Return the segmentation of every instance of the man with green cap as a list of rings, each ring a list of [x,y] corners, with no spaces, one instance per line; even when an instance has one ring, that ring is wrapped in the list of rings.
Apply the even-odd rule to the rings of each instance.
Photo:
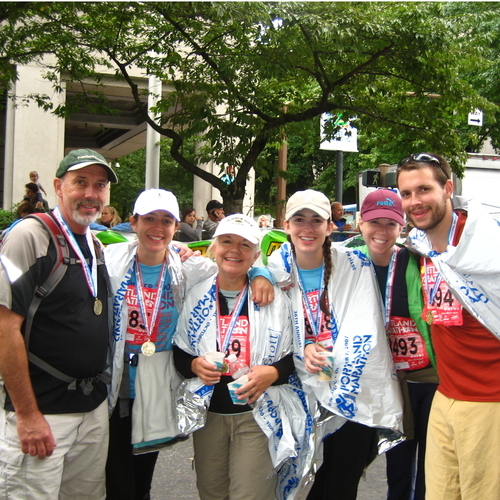
[[[107,374],[108,358],[112,342],[108,320],[108,281],[99,243],[92,236],[89,226],[99,215],[107,200],[110,182],[117,183],[117,177],[102,155],[88,149],[81,149],[69,153],[60,163],[53,183],[59,202],[51,214],[38,214],[48,219],[27,218],[12,226],[2,242],[0,255],[0,497],[10,498],[63,499],[99,499],[105,496],[104,475],[108,441]],[[48,294],[43,288],[57,269],[64,269],[61,279]],[[67,247],[68,255],[61,259],[62,247]]]

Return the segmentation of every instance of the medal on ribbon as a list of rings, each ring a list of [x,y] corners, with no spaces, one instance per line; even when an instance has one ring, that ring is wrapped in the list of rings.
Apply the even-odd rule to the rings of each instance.
[[[430,309],[427,313],[426,317],[426,321],[428,325],[432,325],[432,324],[434,320],[434,316],[432,311]]]
[[[102,314],[103,309],[103,305],[101,301],[96,297],[93,309],[95,314],[98,315]]]
[[[140,310],[144,323],[144,327],[148,336],[148,340],[141,345],[141,352],[146,356],[150,356],[154,355],[156,351],[156,347],[154,343],[151,339],[153,331],[159,311],[161,300],[167,269],[167,263],[166,258],[163,263],[157,287],[157,291],[150,323],[148,319],[143,292],[144,287],[140,265],[136,254],[135,270],[136,272],[136,280],[137,298]]]
[[[103,305],[98,297],[97,260],[90,230],[88,228],[85,234],[88,247],[92,257],[92,268],[90,268],[81,249],[72,232],[63,217],[57,205],[52,212],[59,224],[63,233],[80,261],[85,278],[90,292],[94,298],[93,311],[95,315],[100,315],[103,311]]]
[[[146,356],[151,356],[155,354],[156,350],[155,344],[151,341],[147,341],[141,345],[141,352]]]

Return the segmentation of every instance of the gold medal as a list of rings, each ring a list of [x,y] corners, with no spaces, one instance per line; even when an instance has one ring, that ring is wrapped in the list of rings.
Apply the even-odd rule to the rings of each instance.
[[[433,312],[430,309],[427,313],[426,321],[428,325],[432,325],[432,324],[434,320]]]
[[[103,305],[101,301],[97,298],[96,297],[93,308],[95,315],[99,315],[102,313],[103,309]]]
[[[156,348],[154,343],[150,341],[146,341],[148,342],[143,343],[141,347],[141,352],[146,356],[151,356],[155,354]]]
[[[221,373],[223,374],[228,373],[229,369],[229,365],[227,361],[224,359],[222,366],[222,368]]]

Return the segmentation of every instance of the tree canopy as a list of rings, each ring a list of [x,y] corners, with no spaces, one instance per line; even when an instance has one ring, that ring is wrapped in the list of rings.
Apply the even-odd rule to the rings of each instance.
[[[144,189],[144,185],[146,158],[146,149],[143,148],[120,159],[120,167],[116,171],[120,181],[112,187],[110,202],[118,211],[123,220],[127,220],[132,213],[133,206],[137,197]],[[160,174],[159,185],[167,188],[175,194],[180,210],[193,205],[193,176],[170,158],[169,152],[171,140],[163,138],[160,142]],[[191,140],[190,148],[192,153],[194,147]]]
[[[480,28],[491,22],[498,26],[498,4],[485,2],[475,7],[463,2],[452,7],[445,2],[73,2],[34,3],[4,3],[0,11],[0,62],[5,80],[14,78],[9,63],[25,62],[42,54],[52,54],[54,61],[46,64],[47,75],[58,86],[60,73],[76,82],[90,77],[100,82],[100,64],[114,69],[116,79],[126,80],[145,114],[140,91],[130,74],[131,65],[144,69],[144,74],[155,75],[171,86],[172,92],[158,103],[156,111],[163,113],[160,124],[147,117],[148,122],[171,141],[171,157],[189,172],[204,179],[220,190],[226,204],[240,210],[249,170],[265,162],[262,151],[280,144],[281,133],[301,135],[322,113],[350,117],[378,151],[395,160],[415,150],[435,151],[449,157],[453,169],[460,174],[465,162],[467,141],[471,133],[465,126],[468,112],[478,107],[486,112],[493,131],[499,89],[484,81],[488,72],[495,72],[498,35]],[[235,182],[227,186],[219,177],[197,167],[198,163],[213,160],[223,168],[229,165],[238,167]],[[184,156],[182,143],[195,138],[203,145],[192,158]],[[70,113],[72,109],[64,106],[53,110],[59,114]],[[332,136],[336,131],[332,119],[326,131]]]

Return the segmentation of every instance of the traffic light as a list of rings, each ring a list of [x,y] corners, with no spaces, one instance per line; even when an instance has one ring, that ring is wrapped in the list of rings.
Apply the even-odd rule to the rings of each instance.
[[[387,171],[384,177],[384,186],[388,188],[392,188],[397,187],[396,176],[396,170]]]
[[[372,170],[366,170],[362,172],[362,182],[363,186],[368,187],[379,187],[382,185],[381,180],[381,172],[377,168]]]
[[[366,187],[386,187],[388,188],[397,187],[396,180],[396,171],[395,167],[388,164],[381,164],[379,169],[374,169],[366,170],[362,172],[362,185]],[[388,169],[392,168],[392,170]]]

